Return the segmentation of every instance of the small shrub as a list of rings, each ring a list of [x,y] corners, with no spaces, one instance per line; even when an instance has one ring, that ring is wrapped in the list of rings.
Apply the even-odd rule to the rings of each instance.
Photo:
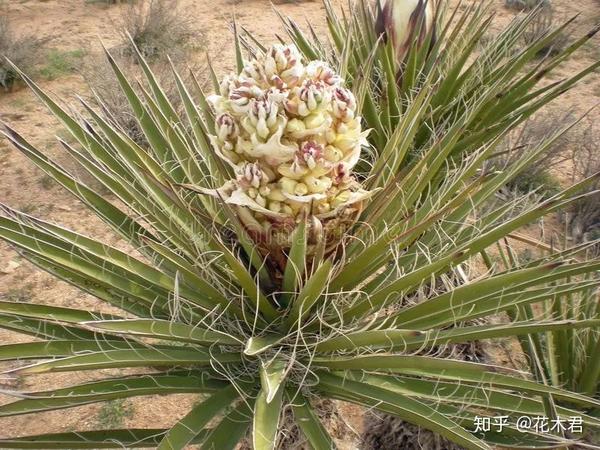
[[[86,5],[87,4],[98,4],[113,5],[125,2],[129,0],[85,0]]]
[[[8,91],[12,90],[15,84],[19,79],[19,75],[6,60],[5,56],[22,70],[31,73],[36,64],[40,54],[40,46],[42,41],[32,36],[16,36],[6,15],[0,17],[0,86],[4,91]]]
[[[130,41],[129,37],[148,62],[167,96],[177,111],[183,113],[181,101],[172,74],[168,57],[181,76],[185,79],[191,67],[198,79],[203,80],[202,71],[191,62],[191,52],[201,44],[200,34],[193,29],[191,20],[183,14],[177,0],[148,0],[130,3],[123,15],[120,32],[125,43],[110,52],[118,59],[119,66],[128,76],[144,79],[143,75],[138,65],[133,46]],[[83,76],[93,93],[89,101],[100,108],[105,118],[113,125],[125,133],[140,146],[147,147],[148,143],[144,134],[129,105],[109,64],[103,59],[93,60],[83,68]]]
[[[51,189],[54,185],[54,181],[52,177],[46,174],[41,177],[40,176],[39,182],[40,186],[44,189],[47,190]]]
[[[520,11],[527,10],[531,10],[539,6],[546,7],[551,7],[552,5],[551,0],[505,0],[505,4],[508,8],[520,10]]]
[[[127,9],[122,20],[122,33],[124,42],[123,53],[129,55],[134,53],[129,38],[133,41],[144,57],[150,60],[163,59],[168,55],[174,59],[180,59],[180,56],[187,54],[191,49],[198,48],[202,42],[200,33],[193,28],[193,23],[190,17],[182,12],[178,0],[147,0],[131,3]]]
[[[26,214],[31,214],[35,212],[38,208],[38,206],[32,203],[26,203],[20,206],[20,210],[24,212]]]
[[[85,56],[85,51],[81,49],[62,51],[55,49],[53,49],[48,52],[46,65],[40,69],[40,74],[48,80],[53,80],[62,76],[75,72],[80,65],[81,59]]]
[[[571,216],[570,223],[572,236],[578,242],[600,239],[600,192],[596,194],[584,197],[573,204],[570,212]],[[589,177],[600,172],[600,153],[598,149],[600,145],[600,135],[594,125],[593,121],[590,120],[588,125],[580,134],[573,156],[574,175],[576,179],[581,180]],[[600,190],[600,180],[597,179],[589,188],[589,191]]]
[[[122,91],[112,69],[107,62],[103,60],[92,60],[88,65],[84,66],[83,75],[93,94],[89,101],[98,106],[110,123],[125,133],[140,146],[147,148],[148,142],[132,110],[126,97]],[[170,66],[164,63],[158,62],[152,65],[152,69],[157,79],[176,111],[183,114],[183,106],[173,79]],[[129,58],[120,58],[119,64],[124,72],[129,76],[143,78],[139,67]],[[189,69],[184,62],[172,61],[181,76],[186,80]],[[205,78],[203,69],[193,68],[194,72],[200,81]]]
[[[316,0],[273,0],[273,4],[289,4],[294,3],[298,4],[298,3],[314,1]]]
[[[97,417],[97,421],[100,428],[110,428],[121,427],[126,419],[129,418],[133,415],[133,407],[123,399],[119,399],[108,402],[102,405]]]
[[[563,114],[557,113],[547,113],[532,117],[519,129],[509,134],[500,150],[500,154],[492,163],[495,169],[500,170],[513,164],[538,147],[540,144],[573,121],[572,113]],[[507,185],[508,190],[521,194],[525,194],[535,191],[544,198],[549,197],[560,191],[560,182],[549,172],[553,167],[569,159],[566,150],[570,145],[573,138],[571,134],[564,134],[537,160],[535,165],[530,167]]]
[[[526,30],[522,36],[522,43],[526,47],[537,42],[555,29],[555,18],[554,9],[550,6],[541,8],[535,14],[532,20],[528,25]],[[554,56],[562,52],[568,43],[569,39],[568,35],[564,33],[560,33],[541,48],[536,55],[541,58],[550,56]]]
[[[33,295],[34,287],[33,283],[26,283],[20,286],[10,288],[2,295],[0,297],[2,300],[6,301],[22,303],[29,303],[31,300]]]

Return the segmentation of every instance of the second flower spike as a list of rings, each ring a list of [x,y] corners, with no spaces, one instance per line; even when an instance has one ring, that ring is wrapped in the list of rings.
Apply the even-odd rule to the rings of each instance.
[[[392,42],[398,62],[402,62],[405,58],[416,39],[418,45],[422,45],[425,41],[427,36],[434,28],[434,21],[435,9],[433,0],[382,0],[378,0],[377,33]]]

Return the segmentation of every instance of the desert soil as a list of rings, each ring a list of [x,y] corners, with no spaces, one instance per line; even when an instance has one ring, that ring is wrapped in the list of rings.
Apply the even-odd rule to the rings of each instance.
[[[46,46],[64,51],[84,50],[84,60],[94,58],[101,53],[101,40],[108,48],[119,45],[121,38],[117,30],[126,7],[122,5],[107,6],[98,1],[70,0],[9,0],[5,11],[18,32],[29,33],[34,31],[38,37],[48,39]],[[0,201],[11,206],[47,220],[61,224],[118,246],[123,245],[108,229],[65,191],[49,182],[38,169],[4,140],[0,140]],[[153,428],[172,425],[198,400],[198,396],[181,395],[175,396],[128,400],[122,405],[112,405],[111,409],[93,405],[55,412],[0,419],[0,436],[4,437],[51,432],[61,432],[99,428],[104,421],[114,419],[128,427]],[[214,61],[219,75],[233,70],[234,51],[227,21],[234,12],[240,22],[265,42],[275,41],[275,33],[281,33],[281,26],[269,2],[262,0],[243,0],[235,3],[228,0],[182,0],[183,9],[203,36],[202,45]],[[106,310],[101,302],[38,270],[24,260],[8,246],[0,242],[0,299],[87,309]],[[65,136],[58,123],[27,89],[22,89],[9,93],[0,93],[0,119],[9,123],[34,144],[67,167],[72,167],[57,145],[55,136]],[[16,379],[0,374],[0,389],[43,390],[51,386],[65,386],[102,377],[107,373],[95,373],[83,375],[63,374]],[[594,74],[564,96],[553,107],[561,111],[573,110],[574,114],[581,114],[600,102],[600,76]],[[600,20],[600,4],[595,0],[554,0],[558,16],[564,18],[580,12],[573,28],[576,34],[584,33]],[[350,405],[341,405],[341,419],[333,426],[342,449],[358,448],[356,436],[360,433],[363,411]],[[324,12],[320,2],[307,1],[277,5],[279,10],[303,23],[310,22],[320,32],[325,32]],[[39,79],[42,88],[69,102],[75,102],[74,94],[86,93],[87,88],[81,75],[76,72],[50,80]],[[600,57],[600,41],[596,39],[580,52],[579,56],[556,73],[556,80],[582,68]],[[496,0],[496,30],[509,21],[515,13],[503,7],[503,0]],[[10,332],[0,331],[0,343],[20,342],[28,339]],[[556,171],[565,183],[571,178],[570,167],[566,165]],[[205,58],[202,51],[193,56],[200,62]],[[0,403],[9,402],[10,398],[0,394]],[[598,120],[600,113],[594,110],[592,117]],[[13,368],[4,364],[0,369]],[[106,371],[114,376],[116,371]]]

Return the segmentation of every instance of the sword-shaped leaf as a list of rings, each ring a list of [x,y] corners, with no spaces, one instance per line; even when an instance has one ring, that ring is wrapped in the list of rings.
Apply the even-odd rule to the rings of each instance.
[[[212,419],[235,400],[239,395],[234,385],[230,385],[216,392],[208,398],[194,407],[189,413],[175,424],[166,434],[157,447],[158,450],[178,450],[183,449],[189,444],[193,442],[195,437],[207,431],[203,429]]]
[[[23,399],[0,406],[0,417],[4,417],[74,407],[86,404],[140,396],[161,395],[183,393],[207,393],[225,388],[228,383],[216,379],[204,373],[191,371],[186,372],[182,371],[166,374],[161,373],[136,375],[86,383],[70,387],[47,391],[22,393],[4,392],[9,395],[14,395]]]
[[[220,332],[196,326],[188,325],[184,323],[172,322],[163,320],[143,319],[122,319],[120,320],[108,320],[84,322],[84,325],[94,330],[105,332],[110,332],[121,335],[127,335],[149,337],[175,341],[196,343],[202,345],[212,344],[233,345],[240,345],[240,342],[230,335]]]

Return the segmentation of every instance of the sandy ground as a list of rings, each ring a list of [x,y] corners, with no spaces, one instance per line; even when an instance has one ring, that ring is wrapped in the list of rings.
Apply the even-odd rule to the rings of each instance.
[[[124,10],[122,5],[108,7],[98,2],[87,2],[83,0],[9,0],[7,10],[17,30],[29,32],[33,29],[39,37],[48,39],[48,46],[62,50],[85,50],[85,58],[92,58],[100,52],[100,39],[109,47],[118,45],[120,37],[116,30]],[[42,173],[4,141],[0,139],[0,201],[42,218],[59,223],[118,245],[118,239],[98,220],[61,188],[48,183]],[[173,424],[197,400],[198,396],[173,396],[165,398],[148,398],[132,400],[108,410],[96,405],[43,414],[0,419],[0,436],[9,436],[99,428],[105,415],[122,416],[122,425],[133,427],[158,427]],[[213,59],[220,75],[233,69],[234,50],[226,19],[234,12],[240,22],[266,42],[273,40],[274,33],[282,32],[278,20],[269,3],[262,0],[242,0],[235,3],[228,0],[183,0],[184,10],[204,36],[203,45]],[[81,308],[105,309],[100,302],[35,269],[4,244],[0,242],[0,298]],[[70,166],[56,144],[55,135],[62,133],[58,124],[28,90],[22,89],[11,93],[0,93],[0,119],[6,121],[51,156]],[[565,95],[554,107],[563,110],[573,109],[575,113],[583,113],[600,102],[600,77],[596,74]],[[595,0],[555,0],[558,16],[565,17],[581,12],[575,27],[576,32],[584,32],[600,19],[600,4]],[[17,380],[0,377],[0,388],[18,388],[24,390],[39,390],[51,385],[69,385],[106,375],[95,373],[75,376],[61,374]],[[318,1],[277,5],[280,10],[302,22],[307,20],[321,32],[325,29],[323,8]],[[73,98],[73,94],[85,92],[86,87],[81,76],[75,73],[49,81],[39,81],[43,88],[62,98]],[[338,429],[342,448],[356,448],[353,430],[359,431],[363,413],[359,408],[348,406],[342,409],[343,420],[349,424]],[[582,68],[600,56],[600,43],[597,39],[581,52],[580,56],[557,72],[556,79]],[[505,9],[501,0],[497,0],[496,28],[507,22],[514,13]],[[5,331],[0,331],[0,342],[16,342],[27,339]],[[569,166],[559,169],[562,180],[570,179]],[[0,402],[9,401],[7,397],[0,396]],[[204,57],[198,52],[198,61]]]

